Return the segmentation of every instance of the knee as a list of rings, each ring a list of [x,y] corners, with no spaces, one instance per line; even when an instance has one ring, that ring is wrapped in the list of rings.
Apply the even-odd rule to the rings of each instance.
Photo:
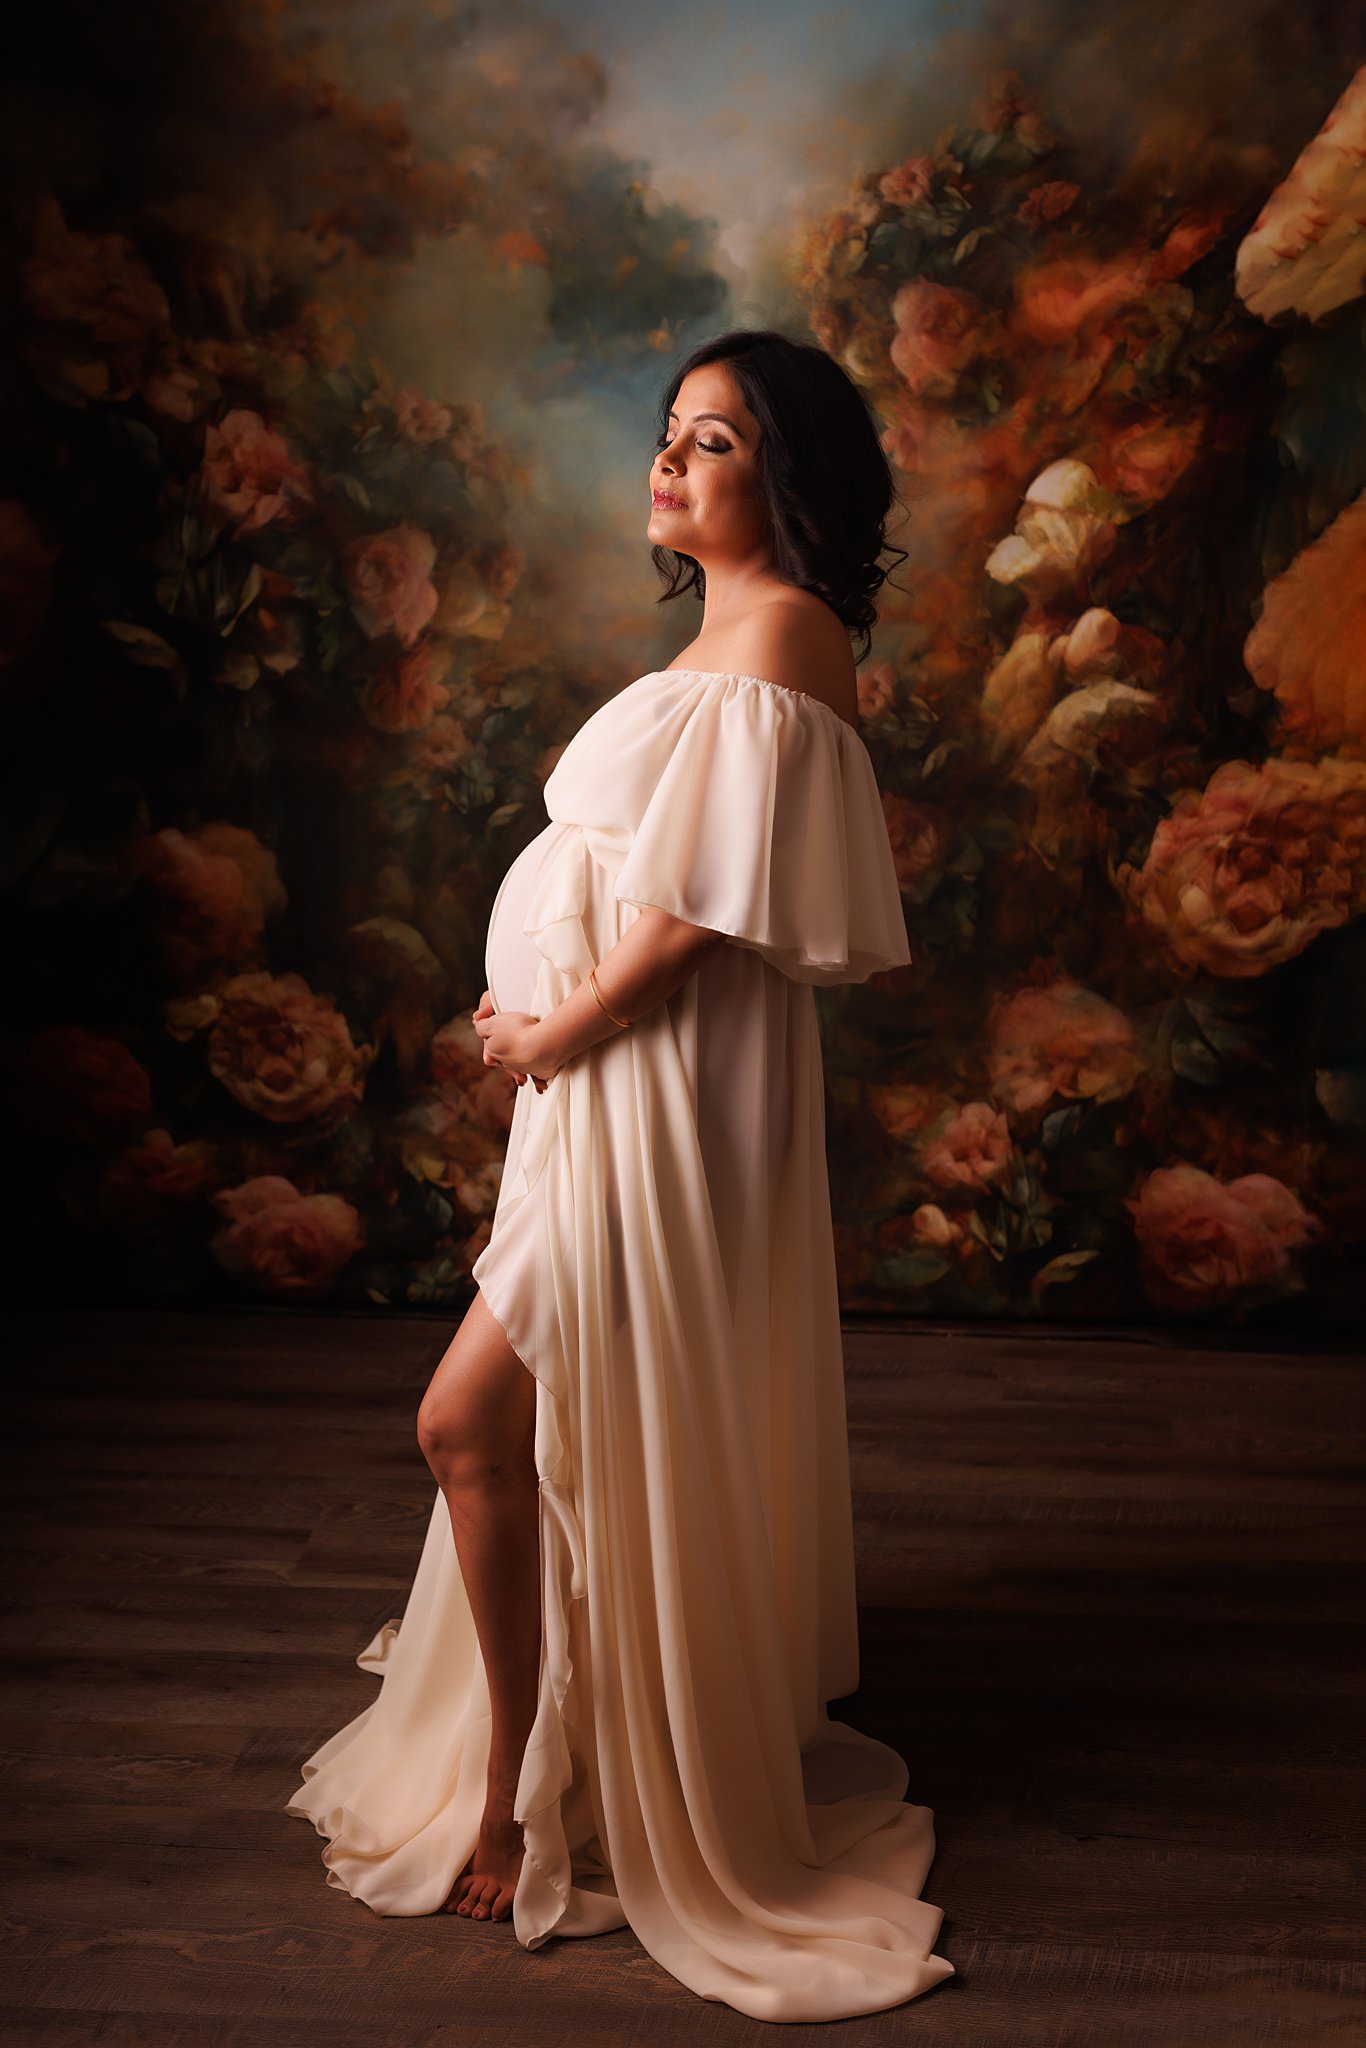
[[[418,1410],[416,1429],[419,1446],[430,1469],[439,1480],[444,1480],[453,1466],[462,1440],[450,1417],[437,1402],[425,1398]]]
[[[424,1400],[417,1415],[417,1438],[425,1460],[440,1485],[457,1487],[494,1485],[518,1476],[518,1461],[507,1454],[506,1446],[479,1429],[476,1421],[453,1414],[449,1408]]]

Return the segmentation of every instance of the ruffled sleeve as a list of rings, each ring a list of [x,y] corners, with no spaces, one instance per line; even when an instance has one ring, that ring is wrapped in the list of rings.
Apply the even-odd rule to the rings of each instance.
[[[618,900],[657,907],[755,950],[792,979],[823,985],[863,981],[874,972],[911,961],[893,856],[871,759],[859,735],[831,709],[811,697],[753,677],[670,670],[642,677],[592,715],[566,749],[544,787],[548,814],[583,827],[591,856],[612,874]]]

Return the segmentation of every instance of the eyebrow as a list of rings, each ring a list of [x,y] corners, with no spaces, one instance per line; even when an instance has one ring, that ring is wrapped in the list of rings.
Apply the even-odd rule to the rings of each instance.
[[[725,424],[743,440],[744,436],[743,430],[737,426],[735,422],[725,415],[718,412],[703,412],[694,416],[695,421],[708,420],[715,420]],[[676,418],[677,414],[674,409],[670,409],[667,417],[671,419]]]

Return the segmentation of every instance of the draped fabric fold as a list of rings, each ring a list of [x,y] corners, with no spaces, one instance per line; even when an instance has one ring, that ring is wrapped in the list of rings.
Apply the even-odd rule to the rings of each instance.
[[[488,984],[497,1008],[545,1013],[652,903],[729,935],[667,1003],[562,1068],[543,1092],[518,1091],[492,1234],[471,1271],[514,1350],[536,1379],[542,1582],[541,1688],[514,1805],[527,1845],[512,1921],[523,1947],[628,1924],[652,1957],[696,1993],[768,2021],[835,2019],[899,2004],[953,1973],[933,1948],[943,1912],[919,1897],[935,1850],[931,1810],[904,1802],[910,1772],[899,1753],[828,1715],[859,1680],[853,1540],[839,1315],[824,1144],[824,1094],[813,982],[858,979],[910,956],[873,769],[859,737],[825,706],[755,678],[665,671],[632,684],[579,728],[545,786],[549,823],[507,872],[489,924]],[[359,1660],[383,1678],[379,1697],[310,1759],[289,1810],[315,1820],[330,1881],[384,1913],[434,1912],[474,1849],[487,1765],[489,1693],[440,1493],[404,1617],[387,1623]]]

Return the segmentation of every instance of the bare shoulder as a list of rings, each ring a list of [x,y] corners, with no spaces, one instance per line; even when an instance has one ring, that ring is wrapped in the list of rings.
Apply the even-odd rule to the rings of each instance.
[[[738,669],[821,701],[857,728],[858,708],[856,668],[848,631],[831,607],[812,592],[794,589],[757,607],[734,636]]]

